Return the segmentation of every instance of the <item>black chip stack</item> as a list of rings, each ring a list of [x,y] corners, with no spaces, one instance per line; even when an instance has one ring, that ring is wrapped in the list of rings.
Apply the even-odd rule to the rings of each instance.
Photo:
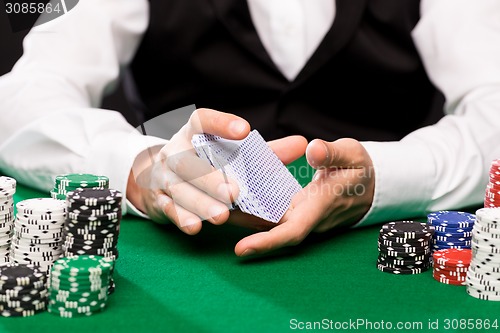
[[[33,265],[13,263],[3,263],[0,267],[0,314],[5,317],[25,317],[34,315],[45,310],[47,299],[46,274]]]
[[[68,192],[66,201],[68,209],[68,214],[64,228],[63,235],[63,243],[64,255],[68,257],[82,255],[96,255],[117,260],[119,255],[117,246],[122,214],[121,207],[122,199],[122,195],[120,191],[114,189],[94,188],[87,188]],[[114,292],[114,282],[112,278],[109,293]]]
[[[381,271],[394,274],[418,274],[428,270],[431,266],[431,241],[434,230],[432,226],[414,221],[397,221],[384,224],[380,230],[378,242],[378,246],[379,254],[377,262],[377,268]]]
[[[67,199],[68,215],[65,223],[63,235],[64,241],[64,256],[81,255],[95,255],[117,259],[118,255],[117,245],[122,214],[121,213],[121,205],[122,195],[119,191],[112,189],[78,189],[67,194]]]

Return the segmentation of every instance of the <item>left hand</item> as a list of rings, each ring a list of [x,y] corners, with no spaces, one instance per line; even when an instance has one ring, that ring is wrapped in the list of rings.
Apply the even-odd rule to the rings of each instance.
[[[256,233],[244,238],[238,242],[235,248],[236,255],[243,256],[266,253],[283,247],[296,245],[302,242],[311,231],[322,232],[342,226],[349,226],[360,220],[368,211],[371,206],[373,200],[375,184],[375,177],[373,169],[373,164],[369,155],[362,145],[354,139],[340,139],[333,142],[327,142],[317,139],[308,144],[306,155],[308,162],[316,171],[312,181],[293,197],[290,207],[280,222],[271,229],[270,223],[256,223],[261,226],[269,225],[270,230]],[[234,220],[249,219],[249,215],[234,211]]]

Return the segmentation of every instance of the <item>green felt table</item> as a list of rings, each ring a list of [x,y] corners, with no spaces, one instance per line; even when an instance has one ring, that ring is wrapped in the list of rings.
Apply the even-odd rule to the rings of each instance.
[[[340,233],[312,234],[300,245],[259,258],[242,259],[235,256],[233,250],[238,240],[253,232],[243,228],[229,225],[217,226],[206,224],[197,236],[187,236],[171,225],[158,225],[150,221],[127,215],[122,220],[118,247],[120,252],[115,273],[116,291],[109,297],[106,310],[93,316],[67,319],[47,312],[24,318],[0,318],[0,333],[41,332],[208,332],[279,332],[304,331],[316,322],[316,330],[361,331],[367,332],[389,330],[415,332],[455,332],[471,318],[476,323],[487,322],[500,324],[500,302],[479,300],[467,295],[465,287],[442,284],[433,279],[431,270],[415,275],[392,275],[376,269],[378,226],[365,227]],[[15,197],[16,202],[33,197],[48,197],[48,195],[19,184]],[[493,327],[476,331],[498,331],[500,326]],[[307,183],[309,173],[305,177],[298,176],[302,184]],[[397,325],[406,325],[406,329],[396,330]]]

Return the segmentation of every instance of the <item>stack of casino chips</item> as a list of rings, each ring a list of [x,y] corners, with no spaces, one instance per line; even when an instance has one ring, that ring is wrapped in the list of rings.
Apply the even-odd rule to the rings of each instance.
[[[11,236],[15,218],[14,211],[14,201],[13,197],[16,191],[16,180],[10,177],[0,176],[0,263],[5,262],[9,262],[9,252],[11,240]]]
[[[466,285],[466,277],[471,261],[472,254],[471,249],[451,248],[439,250],[433,252],[433,275],[434,279],[442,283],[453,285]]]
[[[496,301],[500,301],[500,207],[482,208],[476,211],[477,220],[473,228],[472,241],[472,258],[466,280],[467,284],[467,293],[472,296],[480,299]]]
[[[64,240],[63,246],[65,256],[80,255],[95,255],[117,259],[118,257],[118,251],[117,246],[122,214],[121,209],[122,195],[120,191],[112,189],[94,188],[90,189],[78,189],[67,194],[67,201],[68,213],[64,228],[63,236]]]
[[[466,249],[471,247],[472,229],[477,217],[473,214],[459,211],[437,211],[427,215],[427,223],[435,228],[435,230],[432,242],[432,250],[434,251],[452,248],[459,248]]]
[[[46,274],[33,265],[12,263],[4,263],[0,265],[0,314],[5,317],[25,317],[34,315],[46,309],[47,294],[46,281]]]
[[[17,212],[14,224],[13,235],[10,250],[10,258],[12,262],[23,264],[32,264],[40,267],[43,272],[48,273],[54,261],[63,256],[62,240],[63,232],[63,228],[66,218],[67,207],[64,201],[48,198],[34,198],[21,201],[16,204]]]
[[[122,213],[121,209],[122,195],[120,191],[113,189],[93,188],[91,189],[78,189],[68,193],[67,197],[68,215],[65,225],[63,235],[64,241],[63,245],[65,257],[83,255],[96,255],[117,260],[119,255],[117,247]],[[113,293],[115,289],[115,283],[111,276],[108,293]]]
[[[55,181],[54,187],[50,193],[52,198],[61,200],[65,200],[67,193],[75,190],[81,188],[109,188],[109,178],[105,176],[83,173],[74,173],[72,174],[68,174],[60,175],[56,176]]]
[[[485,190],[484,205],[485,208],[500,207],[500,158],[492,161],[490,168],[489,177],[489,182]]]
[[[378,247],[379,253],[377,263],[377,268],[381,271],[394,274],[418,274],[428,270],[431,265],[431,240],[433,233],[433,227],[426,224],[413,221],[396,221],[384,224],[380,230],[378,242]]]
[[[84,255],[58,259],[50,270],[48,286],[49,293],[48,300],[48,311],[59,316],[68,318],[80,316],[89,316],[101,311],[106,307],[108,296],[108,290],[114,265],[114,260],[110,258],[105,258],[101,256]]]

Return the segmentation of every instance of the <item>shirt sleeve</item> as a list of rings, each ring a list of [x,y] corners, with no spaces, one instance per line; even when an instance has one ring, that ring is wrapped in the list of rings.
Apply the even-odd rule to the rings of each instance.
[[[362,142],[373,160],[375,180],[375,193],[372,207],[366,215],[356,226],[361,226],[405,218],[420,217],[431,211],[448,209],[457,210],[482,205],[492,160],[500,158],[500,51],[500,2],[496,0],[428,0],[421,2],[421,18],[413,32],[413,37],[430,79],[445,95],[445,115],[437,124],[414,131],[398,142]]]
[[[23,54],[11,71],[0,78],[0,168],[2,172],[16,178],[20,183],[48,193],[53,185],[55,175],[71,172],[84,172],[110,176],[110,186],[125,193],[128,176],[133,162],[138,153],[150,146],[165,143],[162,139],[140,135],[119,112],[99,109],[103,95],[110,91],[116,83],[121,68],[131,61],[148,23],[148,4],[146,0],[85,0],[78,3],[71,11],[53,21],[34,27],[23,40]],[[128,200],[123,200],[125,214]]]

